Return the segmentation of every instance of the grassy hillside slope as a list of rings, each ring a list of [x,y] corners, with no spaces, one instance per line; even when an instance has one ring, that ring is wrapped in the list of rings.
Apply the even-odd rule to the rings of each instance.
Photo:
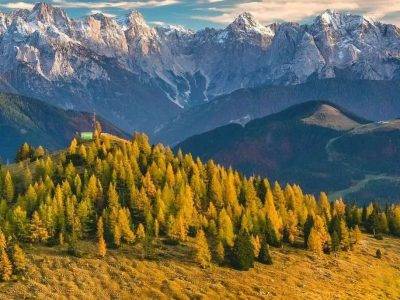
[[[210,269],[201,270],[191,257],[192,247],[192,240],[177,246],[167,246],[158,241],[156,250],[157,260],[142,260],[140,246],[124,246],[118,250],[109,250],[104,260],[98,258],[91,253],[96,253],[95,244],[88,242],[82,242],[81,247],[85,253],[81,259],[60,254],[61,246],[52,248],[35,246],[27,250],[30,263],[26,277],[17,282],[0,283],[0,299],[33,298],[50,299],[56,295],[60,298],[98,299],[113,298],[125,299],[129,298],[176,299],[282,299],[400,299],[400,239],[386,238],[381,242],[365,235],[360,245],[353,252],[341,252],[334,256],[323,256],[319,259],[308,251],[293,248],[271,249],[275,264],[268,266],[257,263],[254,269],[244,272],[237,271],[230,268],[214,266]],[[383,252],[382,260],[375,258],[375,252],[379,247]]]

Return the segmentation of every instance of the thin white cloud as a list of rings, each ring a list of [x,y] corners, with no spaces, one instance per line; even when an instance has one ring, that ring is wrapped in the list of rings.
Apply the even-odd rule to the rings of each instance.
[[[316,15],[328,9],[353,12],[363,14],[384,21],[390,18],[385,16],[390,15],[391,21],[395,20],[400,21],[400,1],[394,0],[338,0],[290,0],[286,1],[276,0],[262,0],[235,4],[229,7],[217,7],[212,10],[218,14],[214,15],[195,16],[192,18],[210,21],[215,23],[224,24],[230,23],[238,14],[246,11],[251,13],[260,21],[264,23],[270,23],[283,20],[288,21],[293,21],[298,22]]]
[[[168,24],[162,21],[151,21],[153,22],[149,22],[149,23],[154,25],[157,26],[164,26]]]
[[[29,9],[29,10],[33,8],[34,4],[25,2],[10,2],[8,3],[0,3],[0,7],[11,9]]]
[[[225,1],[223,0],[198,0],[197,3],[202,4],[213,3],[217,3]]]
[[[145,7],[158,7],[171,5],[180,3],[180,0],[160,0],[138,1],[127,1],[105,2],[86,2],[84,1],[76,2],[64,0],[54,0],[53,5],[58,7],[65,8],[79,8],[94,9],[98,9],[117,8],[127,10],[140,8]]]
[[[116,8],[125,10],[136,9],[146,7],[158,7],[167,6],[180,3],[180,0],[160,0],[138,1],[126,1],[104,2],[91,2],[81,1],[77,2],[65,0],[52,0],[51,4],[57,7],[64,8],[80,8],[94,10],[98,10],[110,8]],[[11,9],[33,9],[34,4],[26,2],[9,2],[7,3],[0,3],[0,7]]]
[[[88,15],[101,14],[107,17],[113,18],[117,16],[114,14],[107,13],[100,10],[91,10],[88,14]]]

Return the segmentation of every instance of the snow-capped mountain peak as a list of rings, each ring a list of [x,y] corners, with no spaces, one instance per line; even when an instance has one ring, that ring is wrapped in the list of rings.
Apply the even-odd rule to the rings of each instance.
[[[251,32],[255,32],[264,35],[273,35],[273,33],[270,28],[259,23],[256,19],[252,14],[248,12],[245,12],[237,16],[237,18],[227,27],[231,30],[236,31]]]
[[[159,31],[162,32],[167,35],[169,35],[173,33],[175,33],[179,35],[185,35],[194,34],[195,32],[180,25],[166,24],[159,24],[154,27]]]
[[[140,12],[136,10],[132,10],[125,18],[125,22],[123,22],[124,25],[128,27],[132,27],[133,26],[137,28],[149,28],[149,27],[143,16]]]
[[[60,26],[65,26],[65,24],[69,22],[69,19],[64,10],[58,8],[43,2],[40,2],[35,4],[32,10],[27,18],[28,21],[39,21],[46,24],[56,24]]]
[[[338,23],[339,16],[340,18],[340,13],[337,13],[336,11],[329,9],[328,9],[320,15],[315,18],[318,20],[319,20],[325,24],[332,25],[330,24]]]
[[[323,26],[328,26],[332,27],[337,30],[338,29],[348,29],[352,30],[361,26],[369,26],[367,25],[375,26],[377,22],[376,22],[371,18],[367,16],[356,15],[350,13],[340,12],[333,10],[328,9],[320,15],[315,18],[314,24],[320,24]]]
[[[260,27],[261,24],[258,22],[252,14],[248,12],[244,12],[244,13],[238,15],[235,20],[231,23],[231,26],[235,26],[240,29],[245,30],[249,28],[256,27]]]

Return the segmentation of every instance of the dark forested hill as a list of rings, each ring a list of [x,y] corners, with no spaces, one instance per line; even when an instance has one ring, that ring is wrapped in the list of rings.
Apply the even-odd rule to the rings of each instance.
[[[34,99],[10,94],[0,93],[0,157],[4,160],[12,160],[18,148],[22,143],[27,142],[36,145],[41,145],[52,150],[58,149],[67,146],[75,132],[84,130],[88,130],[92,128],[92,115],[88,113],[60,109]],[[122,136],[128,135],[101,117],[99,120],[103,127],[104,131],[110,132]]]
[[[373,120],[382,120],[395,118],[400,116],[400,81],[382,81],[335,79],[324,80],[312,81],[303,84],[287,86],[268,86],[238,90],[230,94],[219,97],[209,103],[184,111],[177,117],[162,127],[155,135],[155,140],[173,144],[180,142],[193,135],[202,133],[230,123],[238,123],[243,124],[253,119],[263,117],[280,111],[296,104],[314,100],[325,100],[336,104],[365,118]]]
[[[400,154],[400,128],[398,120],[373,123],[349,113],[337,106],[326,102],[306,102],[269,116],[251,121],[243,127],[237,124],[224,126],[200,135],[193,136],[175,147],[205,159],[212,158],[225,165],[233,166],[248,174],[261,174],[285,182],[298,182],[309,192],[315,192],[322,189],[333,192],[340,191],[347,199],[358,200],[358,196],[364,200],[396,200],[399,187],[398,181]],[[379,186],[386,186],[391,183],[391,192],[383,193]]]

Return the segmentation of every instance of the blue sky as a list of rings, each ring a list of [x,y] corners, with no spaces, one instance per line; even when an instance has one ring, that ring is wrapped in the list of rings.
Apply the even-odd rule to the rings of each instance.
[[[45,2],[65,9],[72,18],[81,17],[98,12],[114,16],[120,16],[126,14],[133,9],[138,9],[145,17],[148,22],[159,23],[163,22],[183,25],[189,28],[196,29],[207,27],[222,27],[230,22],[240,13],[246,11],[251,12],[261,23],[268,24],[273,22],[288,21],[304,22],[327,9],[333,9],[362,14],[386,22],[400,25],[400,0],[272,0],[155,0],[114,0],[110,1],[102,0],[49,0]],[[36,1],[26,0],[16,1],[0,0],[0,10],[7,10],[15,8],[31,8]]]

